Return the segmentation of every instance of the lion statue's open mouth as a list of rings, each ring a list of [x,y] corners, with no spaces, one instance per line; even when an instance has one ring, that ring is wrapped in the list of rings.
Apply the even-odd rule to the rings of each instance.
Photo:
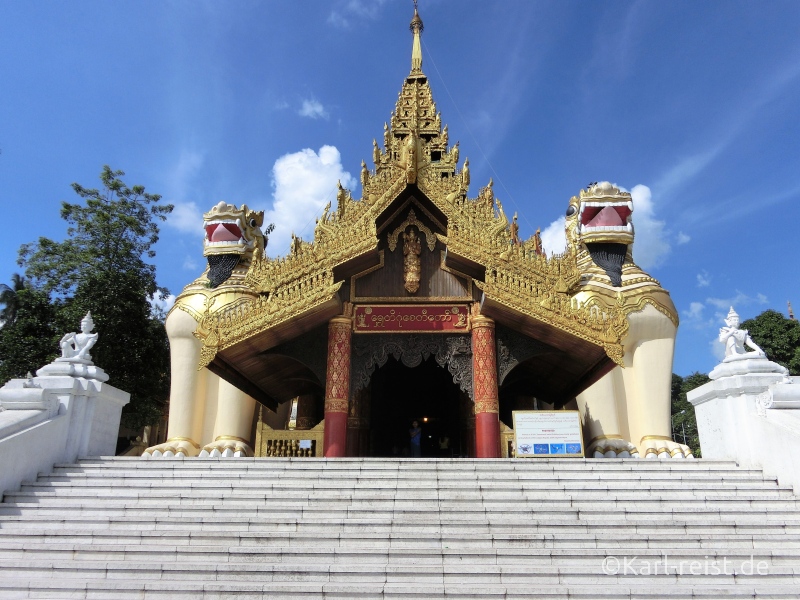
[[[227,280],[243,258],[251,258],[254,252],[263,252],[265,244],[263,234],[259,228],[263,223],[264,211],[252,211],[245,205],[238,207],[221,201],[208,212],[204,214],[204,254],[207,258],[209,269],[207,275],[210,287],[215,288]]]

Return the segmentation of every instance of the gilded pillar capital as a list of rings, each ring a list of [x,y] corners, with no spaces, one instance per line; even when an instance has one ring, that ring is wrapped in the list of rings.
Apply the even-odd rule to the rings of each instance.
[[[489,317],[482,315],[475,315],[471,317],[471,323],[473,328],[488,328],[495,329],[495,321]]]

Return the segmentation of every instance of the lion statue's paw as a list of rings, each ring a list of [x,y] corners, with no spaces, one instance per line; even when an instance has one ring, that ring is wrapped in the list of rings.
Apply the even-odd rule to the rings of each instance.
[[[589,447],[587,455],[596,458],[639,458],[639,453],[637,447],[630,442],[624,439],[623,438],[606,438],[595,441]]]
[[[197,456],[199,449],[199,445],[187,438],[188,439],[173,439],[152,447],[147,448],[142,455],[142,459],[169,458],[183,458]]]
[[[254,454],[252,449],[244,440],[230,436],[220,436],[212,443],[205,445],[199,454],[199,458],[240,457],[252,457]]]
[[[652,436],[654,437],[645,436],[642,441],[642,453],[646,459],[694,459],[692,450],[687,446],[668,439]]]

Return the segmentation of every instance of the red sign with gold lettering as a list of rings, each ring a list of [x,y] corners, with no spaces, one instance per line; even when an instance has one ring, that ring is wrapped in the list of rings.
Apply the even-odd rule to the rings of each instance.
[[[359,305],[355,306],[354,333],[418,332],[464,332],[469,330],[468,310],[466,305]]]

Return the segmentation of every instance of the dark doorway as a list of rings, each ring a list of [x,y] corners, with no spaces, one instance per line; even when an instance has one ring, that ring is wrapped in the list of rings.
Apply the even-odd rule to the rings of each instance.
[[[472,403],[453,381],[452,376],[446,369],[441,367],[431,357],[412,369],[392,358],[372,375],[370,387],[370,444],[372,456],[408,456],[409,432],[413,420],[417,420],[422,430],[422,457],[445,457],[469,455],[471,446],[465,438],[469,436],[470,419],[463,417],[471,411]],[[448,442],[446,450],[439,447],[446,437]]]

